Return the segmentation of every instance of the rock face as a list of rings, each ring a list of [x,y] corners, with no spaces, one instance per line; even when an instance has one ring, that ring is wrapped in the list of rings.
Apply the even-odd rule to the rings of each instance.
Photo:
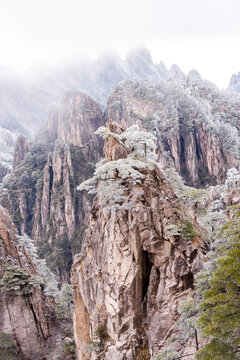
[[[61,105],[59,111],[55,110],[50,112],[50,119],[48,129],[51,135],[57,135],[56,142],[53,153],[48,154],[48,158],[43,174],[42,189],[38,192],[36,202],[36,208],[32,233],[34,239],[39,241],[44,238],[49,243],[51,248],[60,246],[65,254],[63,259],[64,265],[62,269],[58,269],[59,275],[61,277],[69,276],[73,253],[80,249],[82,237],[82,229],[87,223],[89,218],[90,204],[89,199],[77,192],[76,188],[82,180],[87,178],[92,173],[93,165],[100,157],[102,153],[102,145],[101,141],[93,132],[104,123],[99,106],[87,95],[77,92],[68,93]]]
[[[7,292],[3,291],[0,292],[0,331],[12,335],[16,343],[17,359],[30,360],[35,359],[42,360],[51,358],[51,352],[55,349],[56,336],[60,331],[57,327],[59,326],[54,315],[54,304],[48,297],[44,295],[42,289],[31,286],[31,294],[23,295],[19,295],[13,290]],[[16,238],[17,232],[6,210],[0,206],[0,277],[2,278],[6,264],[17,266],[26,271],[29,275],[34,276],[38,275],[36,268],[32,261],[27,250],[22,253],[17,245]]]
[[[49,113],[48,128],[49,135],[51,139],[73,144],[75,146],[81,147],[86,146],[95,141],[95,146],[98,141],[96,135],[93,134],[99,126],[103,124],[101,109],[97,103],[89,96],[83,93],[75,91],[76,92],[68,92],[61,103],[59,109],[55,107],[51,108]]]
[[[50,111],[47,129],[50,144],[33,144],[27,157],[13,172],[0,197],[1,204],[8,209],[21,234],[26,233],[38,242],[41,255],[48,259],[50,264],[62,281],[68,281],[72,262],[72,256],[80,250],[83,233],[89,218],[91,197],[86,197],[75,188],[85,179],[92,175],[95,163],[99,160],[102,154],[103,143],[94,133],[97,128],[103,125],[103,118],[99,106],[88,96],[79,92],[71,92],[66,95],[59,108],[53,107]],[[16,147],[15,153],[19,153],[20,144],[26,144],[21,136]]]
[[[174,324],[178,317],[177,309],[180,302],[188,297],[192,290],[194,275],[200,268],[203,256],[201,249],[201,242],[198,236],[190,241],[179,235],[173,235],[169,232],[172,225],[181,226],[185,218],[184,212],[177,202],[172,189],[156,165],[146,165],[141,171],[142,179],[139,183],[128,187],[128,206],[119,205],[115,208],[105,204],[99,189],[92,208],[89,227],[84,238],[83,251],[74,264],[72,270],[72,282],[74,289],[74,298],[75,306],[74,325],[75,337],[79,360],[94,359],[116,360],[147,359],[156,354],[175,330]],[[120,177],[116,166],[116,176],[113,181],[118,182]],[[92,346],[96,350],[89,353],[85,350]],[[109,166],[118,163],[109,161]],[[128,160],[122,159],[122,165]],[[103,179],[99,184],[105,184]],[[128,181],[125,177],[125,186]]]
[[[25,157],[29,150],[30,146],[30,144],[28,140],[25,136],[21,135],[19,136],[18,136],[14,151],[13,160],[13,169],[18,166]]]
[[[128,126],[136,123],[142,128],[152,132],[158,139],[158,160],[163,167],[171,166],[175,168],[182,176],[188,185],[200,187],[222,183],[226,177],[226,173],[229,168],[238,166],[240,158],[239,121],[240,97],[236,98],[233,103],[226,94],[220,92],[211,84],[203,81],[194,75],[185,76],[180,74],[178,78],[167,82],[133,81],[128,81],[119,85],[108,99],[107,112],[107,118],[119,122],[124,119]]]
[[[111,92],[116,85],[120,82],[129,79],[151,79],[152,82],[164,81],[167,87],[170,80],[178,81],[185,76],[175,64],[169,71],[162,62],[155,65],[148,50],[144,49],[137,49],[128,53],[125,60],[123,60],[115,54],[108,54],[94,61],[87,59],[78,63],[70,65],[56,71],[45,67],[35,69],[33,68],[27,72],[25,79],[21,78],[16,74],[10,73],[5,69],[0,68],[0,139],[2,130],[8,130],[13,136],[20,134],[29,135],[45,123],[48,110],[54,103],[58,103],[67,91],[73,91],[80,90],[91,96],[104,108]],[[209,98],[209,94],[206,90],[206,82],[202,81],[195,70],[190,73],[189,78],[194,79],[199,82],[193,86],[191,90],[205,92],[205,98],[208,102]],[[229,89],[239,91],[239,75],[233,75]],[[220,105],[225,103],[225,95],[221,98],[214,93],[211,94],[218,100]],[[7,150],[7,155],[12,157],[12,151]]]
[[[121,144],[119,142],[114,136],[108,136],[106,140],[105,140],[103,152],[104,152],[104,156],[110,161],[127,158],[128,154],[128,152],[126,148]],[[119,135],[120,134],[127,129],[126,125],[124,121],[121,122],[121,126],[115,122],[114,123],[111,119],[106,125],[112,133],[118,134]]]

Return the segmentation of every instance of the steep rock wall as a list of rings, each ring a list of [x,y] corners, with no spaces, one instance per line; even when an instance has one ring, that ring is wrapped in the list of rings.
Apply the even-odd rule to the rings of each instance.
[[[12,335],[15,341],[17,348],[17,359],[29,360],[36,359],[40,360],[52,358],[50,353],[54,351],[57,337],[61,332],[59,325],[55,317],[55,305],[51,299],[44,295],[42,289],[31,286],[31,294],[25,295],[19,295],[13,290],[7,292],[3,291],[0,292],[0,331]],[[0,277],[2,278],[6,264],[17,266],[27,271],[30,276],[38,275],[36,267],[31,260],[28,251],[25,249],[24,253],[20,252],[16,241],[17,231],[9,215],[5,209],[0,206]]]
[[[137,123],[141,128],[152,131],[158,138],[158,161],[164,167],[173,166],[182,176],[188,185],[200,187],[222,183],[226,177],[226,173],[229,168],[239,166],[240,153],[239,144],[239,113],[240,103],[236,101],[234,106],[224,94],[220,94],[216,89],[210,87],[198,79],[196,85],[191,77],[184,77],[175,82],[162,83],[129,81],[119,85],[108,99],[107,110],[107,118],[119,122],[124,119],[128,126]],[[234,137],[231,141],[228,137],[236,131],[236,152],[231,151],[235,142]],[[217,126],[222,126],[221,131]]]
[[[74,321],[75,337],[79,360],[94,359],[113,359],[117,360],[146,359],[157,353],[167,340],[176,330],[174,324],[178,317],[177,309],[180,302],[188,297],[192,290],[194,274],[199,271],[203,258],[202,245],[199,235],[187,241],[180,235],[172,235],[169,231],[172,224],[181,227],[186,217],[184,211],[179,205],[171,187],[164,177],[162,173],[156,165],[149,165],[141,172],[144,176],[140,183],[134,186],[129,186],[128,193],[128,207],[124,207],[124,203],[119,207],[115,208],[105,204],[101,190],[97,194],[92,207],[89,227],[84,238],[83,249],[72,268],[72,282],[74,289],[75,310]],[[183,354],[188,350],[178,344]],[[115,182],[119,180],[116,174]],[[106,153],[111,155],[111,150]],[[93,351],[88,352],[89,348]]]
[[[50,142],[44,145],[37,143],[32,145],[30,152],[20,166],[15,169],[5,186],[5,190],[1,192],[0,199],[1,204],[8,209],[21,234],[26,233],[37,241],[41,255],[48,259],[49,263],[62,281],[68,281],[73,255],[80,250],[83,233],[89,218],[91,197],[87,197],[76,191],[76,187],[82,181],[92,175],[95,163],[99,160],[102,154],[103,142],[93,133],[104,121],[99,106],[88,96],[79,92],[71,92],[66,95],[59,107],[51,107],[47,128],[48,138]],[[14,153],[20,154],[19,148],[23,138],[20,137]]]

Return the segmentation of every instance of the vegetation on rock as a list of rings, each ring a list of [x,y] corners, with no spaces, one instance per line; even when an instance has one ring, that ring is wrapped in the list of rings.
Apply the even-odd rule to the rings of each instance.
[[[17,360],[18,358],[18,354],[16,342],[14,339],[13,335],[11,334],[0,331],[0,353],[1,359],[8,360]]]
[[[18,295],[27,295],[31,293],[31,278],[29,274],[24,269],[19,266],[15,265],[11,265],[7,262],[4,267],[5,271],[3,277],[1,281],[1,290],[5,292],[12,291],[13,291]]]
[[[209,279],[209,288],[203,292],[203,300],[199,305],[199,315],[197,323],[201,331],[202,336],[210,339],[209,343],[202,348],[197,354],[197,358],[201,360],[219,359],[224,357],[224,359],[238,359],[240,350],[240,335],[239,331],[240,317],[240,206],[236,206],[232,209],[233,213],[233,218],[226,223],[222,228],[219,235],[225,240],[221,246],[216,250],[219,256],[213,266],[213,270]]]
[[[113,136],[121,144],[126,148],[129,154],[127,158],[113,161],[102,160],[96,165],[96,169],[93,177],[80,184],[77,188],[79,191],[85,190],[90,193],[96,193],[98,189],[101,198],[100,203],[104,206],[106,211],[111,208],[114,211],[118,209],[128,209],[132,206],[128,198],[129,188],[141,183],[145,177],[144,173],[150,165],[154,158],[156,145],[155,144],[155,137],[151,134],[140,130],[138,126],[132,126],[119,135],[111,132],[108,128],[102,127],[98,129],[96,133],[106,138],[109,136]]]

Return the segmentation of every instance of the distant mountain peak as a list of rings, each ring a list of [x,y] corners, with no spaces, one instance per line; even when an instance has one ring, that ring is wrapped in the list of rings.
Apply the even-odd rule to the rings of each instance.
[[[236,73],[238,74],[233,74],[230,80],[229,86],[228,86],[227,90],[240,93],[240,72]]]
[[[151,57],[151,52],[145,47],[138,47],[134,49],[133,49],[128,52],[126,57],[126,61],[131,58],[139,58],[143,59],[148,62],[152,64],[153,64],[152,55]]]
[[[173,77],[180,77],[185,76],[185,75],[179,67],[175,64],[174,63],[171,67],[170,72],[170,76]]]
[[[239,84],[240,82],[240,72],[236,73],[238,74],[233,74],[230,80],[229,86],[233,86]]]
[[[188,74],[189,76],[200,79],[201,81],[202,79],[201,75],[196,71],[198,70],[192,69]]]

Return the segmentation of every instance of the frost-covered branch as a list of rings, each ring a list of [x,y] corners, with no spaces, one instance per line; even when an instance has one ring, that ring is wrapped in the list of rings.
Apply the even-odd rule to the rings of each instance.
[[[130,187],[135,186],[143,181],[145,177],[146,169],[150,166],[156,155],[155,153],[156,147],[156,137],[150,133],[140,130],[138,126],[134,125],[123,132],[120,135],[112,132],[106,127],[101,127],[95,132],[105,139],[110,135],[115,137],[120,144],[124,146],[129,154],[126,159],[120,159],[113,161],[102,160],[97,164],[93,177],[85,181],[76,188],[81,191],[85,190],[89,193],[94,193],[99,192],[99,198],[102,206],[113,209],[127,209],[131,207],[127,195]]]

